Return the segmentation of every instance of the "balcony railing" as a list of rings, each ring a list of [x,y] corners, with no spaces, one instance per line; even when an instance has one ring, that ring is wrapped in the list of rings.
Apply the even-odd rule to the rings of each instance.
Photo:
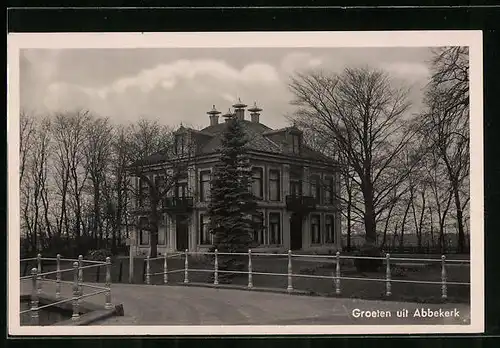
[[[298,212],[306,213],[316,209],[316,205],[317,201],[315,197],[310,196],[296,195],[287,195],[286,198],[286,203],[287,209],[291,211]]]
[[[188,210],[192,208],[194,204],[194,202],[193,197],[167,197],[166,199],[165,197],[163,204],[163,208],[167,210],[168,211],[183,212]]]

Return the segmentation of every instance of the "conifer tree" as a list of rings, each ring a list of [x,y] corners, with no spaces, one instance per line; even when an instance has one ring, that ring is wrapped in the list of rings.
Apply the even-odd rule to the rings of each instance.
[[[219,149],[220,157],[214,169],[211,181],[211,198],[208,210],[210,218],[210,231],[214,237],[214,243],[213,248],[221,252],[246,253],[252,242],[254,227],[253,217],[256,213],[257,204],[255,197],[251,191],[251,167],[247,153],[247,147],[248,139],[245,135],[241,121],[232,115],[226,124],[226,128],[222,136],[221,145]],[[244,257],[221,255],[219,259],[219,270],[241,270],[245,267]],[[231,277],[230,273],[220,273],[227,276]]]

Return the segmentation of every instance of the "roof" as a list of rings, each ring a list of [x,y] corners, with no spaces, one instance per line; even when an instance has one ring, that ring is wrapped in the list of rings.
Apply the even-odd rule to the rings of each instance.
[[[243,130],[249,140],[247,144],[249,150],[272,154],[283,155],[307,160],[332,162],[332,159],[327,157],[302,143],[300,154],[295,154],[291,152],[290,139],[288,135],[290,131],[295,133],[299,130],[293,126],[274,130],[261,123],[243,120],[241,122]],[[196,152],[198,156],[212,154],[216,153],[221,144],[222,135],[228,124],[224,121],[214,125],[209,126],[200,130],[196,130],[184,127],[178,130],[184,132],[189,132],[196,142]],[[161,162],[161,154],[154,154],[143,159],[141,162],[151,164]]]

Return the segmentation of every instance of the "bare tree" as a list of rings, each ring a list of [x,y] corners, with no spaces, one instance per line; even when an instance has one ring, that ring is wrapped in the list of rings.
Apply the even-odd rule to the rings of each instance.
[[[129,164],[128,147],[128,139],[129,129],[123,126],[119,126],[115,128],[112,146],[113,158],[111,169],[111,175],[107,178],[106,185],[112,193],[114,205],[113,226],[117,231],[121,229],[122,225],[125,225],[126,231],[126,238],[129,238],[128,228],[131,221],[129,221],[129,206],[130,201],[129,196],[130,178],[127,169]],[[117,238],[121,239],[121,235],[119,233]]]
[[[376,217],[395,203],[391,199],[394,188],[402,184],[411,171],[413,164],[405,169],[397,166],[400,155],[415,134],[413,129],[405,126],[405,121],[410,104],[407,98],[407,90],[395,88],[388,74],[382,71],[366,68],[346,68],[342,74],[329,74],[322,72],[294,75],[289,86],[295,97],[293,104],[298,107],[294,117],[299,125],[318,134],[323,134],[331,139],[332,148],[346,161],[345,172],[360,191],[363,198],[363,218],[367,243],[375,244],[377,239]]]
[[[86,136],[85,130],[91,118],[89,112],[84,110],[79,110],[72,112],[56,113],[53,122],[53,135],[55,140],[56,154],[55,162],[57,179],[56,181],[59,191],[61,203],[60,212],[57,223],[57,233],[60,237],[62,234],[69,236],[72,231],[76,241],[77,248],[84,248],[79,243],[83,221],[83,215],[82,210],[83,206],[82,197],[82,193],[87,179],[88,171],[84,164],[85,155],[84,147]],[[69,208],[73,209],[72,216],[74,218],[71,222]]]
[[[181,155],[176,150],[175,136],[173,130],[156,122],[148,121],[143,119],[132,125],[130,129],[128,147],[126,153],[130,164],[129,169],[131,175],[139,179],[139,187],[135,188],[134,193],[148,215],[148,226],[139,226],[150,231],[150,257],[157,257],[158,228],[161,217],[162,201],[173,189],[180,178],[187,173],[187,166],[192,152],[188,142]],[[153,154],[157,161],[148,162],[143,159]],[[143,192],[143,183],[147,188],[147,192]]]
[[[30,152],[33,145],[33,134],[35,130],[35,126],[34,117],[27,113],[22,111],[20,114],[20,160],[19,177],[20,183],[23,181],[25,169],[26,167],[28,158],[30,158]]]
[[[31,151],[34,145],[34,140],[35,124],[33,116],[25,112],[20,112],[20,142],[19,153],[20,159],[19,174],[20,196],[22,223],[21,227],[26,236],[28,243],[28,248],[32,249],[36,249],[36,236],[33,235],[33,224],[31,218],[31,210],[30,206],[32,199],[32,183],[29,177],[25,176],[26,168],[31,165]]]
[[[470,139],[469,128],[469,70],[468,47],[445,47],[434,51],[435,55],[431,63],[431,68],[433,73],[429,87],[424,98],[428,108],[422,115],[422,130],[430,150],[436,153],[445,168],[445,172],[452,194],[456,216],[458,235],[458,252],[465,252],[464,208],[469,201],[468,186],[468,179],[470,171],[469,148]]]
[[[50,132],[49,125],[47,120],[42,119],[37,126],[34,138],[35,139],[31,154],[32,162],[30,173],[33,185],[33,197],[32,201],[33,205],[33,232],[35,239],[39,235],[41,243],[43,241],[43,237],[51,237],[51,233],[50,224],[47,219],[43,220],[43,216],[47,216],[47,212],[44,208],[45,213],[42,213],[42,209],[48,204],[46,201],[46,196],[48,172],[48,163],[50,140]],[[44,229],[42,229],[42,225],[46,225]]]
[[[431,221],[431,232],[433,233],[434,229],[433,216],[437,213],[438,233],[438,245],[441,251],[444,252],[444,243],[445,229],[450,207],[452,201],[453,195],[446,184],[444,184],[442,179],[446,174],[444,168],[440,164],[438,156],[435,152],[429,154],[430,159],[426,165],[427,173],[426,179],[431,191],[431,195],[433,202],[433,208],[429,207],[429,213]]]
[[[107,118],[97,118],[90,121],[85,129],[86,139],[84,144],[85,166],[88,172],[90,181],[92,188],[92,197],[93,201],[92,210],[92,236],[95,242],[99,234],[101,243],[103,239],[103,223],[101,214],[103,197],[101,195],[111,161],[112,128]],[[113,229],[113,236],[115,236],[116,231]],[[98,248],[103,246],[97,245]],[[110,202],[107,198],[106,202]]]

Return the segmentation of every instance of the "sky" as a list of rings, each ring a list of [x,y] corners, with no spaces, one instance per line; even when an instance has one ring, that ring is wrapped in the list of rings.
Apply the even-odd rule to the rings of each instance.
[[[224,114],[240,98],[245,104],[253,105],[255,101],[262,110],[260,121],[273,129],[289,125],[286,115],[293,113],[294,108],[290,103],[293,97],[287,88],[291,75],[299,71],[318,70],[341,72],[345,67],[366,66],[384,69],[393,77],[395,83],[410,87],[411,112],[416,112],[422,107],[422,91],[429,79],[428,62],[432,55],[429,48],[398,48],[177,48],[95,49],[22,49],[20,56],[20,100],[22,110],[36,114],[44,114],[64,110],[87,109],[99,116],[107,117],[114,123],[128,124],[142,118],[157,120],[165,125],[176,126],[182,124],[198,128],[208,125],[209,119],[206,113],[214,106]]]

